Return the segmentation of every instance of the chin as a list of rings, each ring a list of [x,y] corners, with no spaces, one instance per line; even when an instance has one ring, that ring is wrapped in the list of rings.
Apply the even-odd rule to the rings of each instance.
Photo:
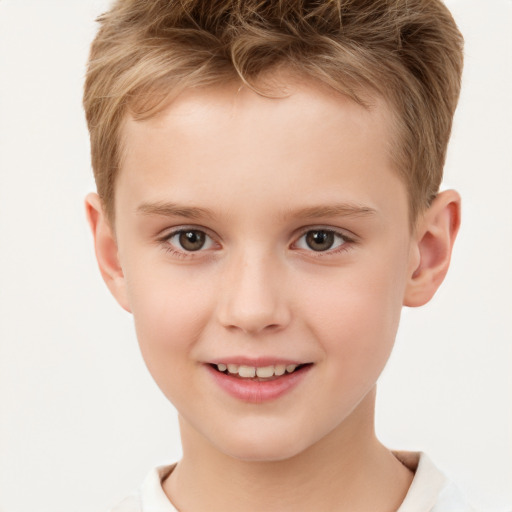
[[[261,431],[256,435],[249,435],[235,436],[224,439],[216,445],[218,449],[227,455],[242,461],[253,462],[269,462],[286,460],[294,457],[306,449],[308,444],[303,437],[290,435],[289,431],[285,432],[281,432],[277,435],[273,433],[265,436]]]

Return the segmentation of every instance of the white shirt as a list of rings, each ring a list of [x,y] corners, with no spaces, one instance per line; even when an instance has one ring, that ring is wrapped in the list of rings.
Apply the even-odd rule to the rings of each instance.
[[[395,456],[405,465],[415,473],[412,483],[404,500],[397,512],[475,512],[466,502],[454,484],[447,479],[435,466],[424,453],[406,452],[394,452]],[[110,510],[110,512],[179,512],[168,499],[163,490],[162,483],[176,465],[158,467],[152,470],[146,478],[138,492],[128,497],[117,506]]]

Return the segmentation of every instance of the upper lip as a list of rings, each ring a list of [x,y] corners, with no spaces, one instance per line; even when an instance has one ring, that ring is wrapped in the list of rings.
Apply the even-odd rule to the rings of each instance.
[[[257,357],[237,356],[231,356],[223,358],[218,358],[208,361],[209,364],[217,365],[220,364],[231,364],[242,365],[252,367],[261,367],[281,365],[297,365],[306,364],[307,362],[294,359],[266,356]]]

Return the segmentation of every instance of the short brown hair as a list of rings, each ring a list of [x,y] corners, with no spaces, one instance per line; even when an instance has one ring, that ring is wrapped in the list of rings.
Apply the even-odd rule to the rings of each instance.
[[[137,119],[148,118],[162,110],[171,97],[188,87],[204,86],[230,80],[240,80],[259,92],[257,81],[263,74],[280,66],[328,85],[365,106],[374,93],[388,100],[394,113],[395,141],[392,153],[397,168],[409,191],[411,219],[427,207],[438,192],[454,113],[460,90],[463,39],[449,11],[440,0],[117,0],[108,12],[99,17],[100,28],[91,48],[84,93],[84,103],[91,141],[92,164],[99,194],[109,217],[113,220],[114,187],[121,160],[120,135],[123,120],[128,112]]]

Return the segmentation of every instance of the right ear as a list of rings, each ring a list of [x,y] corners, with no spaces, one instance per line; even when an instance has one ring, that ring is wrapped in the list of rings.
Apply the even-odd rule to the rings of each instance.
[[[120,263],[116,238],[110,223],[106,215],[100,197],[95,193],[89,193],[85,199],[86,213],[89,224],[94,238],[95,252],[99,268],[102,276],[109,289],[118,302],[126,311],[131,312],[127,295],[125,277]]]

